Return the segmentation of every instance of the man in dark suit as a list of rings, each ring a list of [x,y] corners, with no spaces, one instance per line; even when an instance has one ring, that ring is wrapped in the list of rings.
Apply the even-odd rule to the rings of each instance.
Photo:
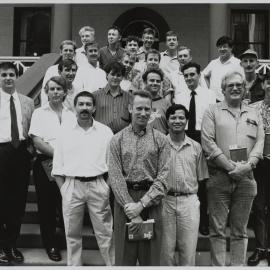
[[[0,64],[0,145],[0,265],[8,265],[12,262],[21,263],[25,260],[22,254],[16,247],[16,241],[20,233],[21,222],[24,214],[26,201],[27,191],[30,174],[30,155],[27,150],[28,134],[29,127],[32,113],[34,109],[34,104],[33,100],[17,92],[15,84],[18,74],[16,67],[12,63],[4,62]]]

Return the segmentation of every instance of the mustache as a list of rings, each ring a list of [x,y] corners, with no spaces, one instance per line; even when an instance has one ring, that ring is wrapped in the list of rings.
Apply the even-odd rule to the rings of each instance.
[[[89,111],[87,110],[83,110],[79,113],[81,114],[85,114],[83,113],[89,114]]]

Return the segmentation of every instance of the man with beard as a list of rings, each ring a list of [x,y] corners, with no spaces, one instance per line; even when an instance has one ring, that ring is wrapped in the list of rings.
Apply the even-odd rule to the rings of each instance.
[[[85,204],[87,206],[99,248],[106,265],[110,266],[114,264],[114,251],[112,237],[113,230],[112,229],[113,223],[110,205],[109,204],[109,188],[105,180],[108,169],[106,162],[106,157],[107,147],[113,135],[111,129],[101,123],[94,120],[92,116],[95,110],[95,99],[92,93],[83,91],[75,96],[74,103],[77,119],[71,123],[61,126],[56,142],[53,160],[53,168],[52,173],[55,178],[61,194],[62,198],[63,213],[67,245],[67,262],[68,266],[82,266],[82,230]]]
[[[78,69],[75,80],[74,79],[74,84],[78,86],[78,90],[80,91],[84,91],[93,92],[101,88],[105,87],[107,83],[105,71],[98,67],[98,60],[99,56],[98,45],[96,42],[85,43],[85,49],[86,55],[88,59],[88,63],[87,64],[80,67]]]
[[[133,103],[129,108],[132,118],[131,124],[113,137],[110,144],[109,159],[109,180],[116,199],[115,203],[114,224],[116,255],[116,266],[135,266],[138,261],[141,266],[156,266],[160,265],[161,238],[163,232],[161,219],[162,209],[162,199],[167,191],[167,184],[168,170],[170,162],[170,151],[167,139],[163,134],[147,125],[150,117],[152,100],[150,94],[145,91],[135,91],[133,94]],[[131,221],[130,229],[134,232],[140,230],[141,224],[145,219],[154,219],[154,238],[147,241],[129,241],[127,238],[126,227],[126,223]]]
[[[99,63],[101,68],[104,69],[107,67],[105,66],[111,63],[111,62],[118,61],[121,59],[124,52],[124,50],[120,45],[121,35],[120,30],[117,26],[113,26],[108,29],[108,37],[107,35],[108,44],[107,46],[100,48],[99,53],[100,54]]]

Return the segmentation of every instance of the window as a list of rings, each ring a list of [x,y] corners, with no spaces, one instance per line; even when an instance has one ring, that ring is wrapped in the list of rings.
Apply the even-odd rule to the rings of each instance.
[[[231,29],[232,37],[235,43],[234,53],[237,57],[243,52],[249,48],[255,50],[258,54],[259,58],[263,58],[264,59],[268,58],[268,51],[269,47],[268,38],[268,13],[264,11],[244,10],[232,10],[231,15]]]

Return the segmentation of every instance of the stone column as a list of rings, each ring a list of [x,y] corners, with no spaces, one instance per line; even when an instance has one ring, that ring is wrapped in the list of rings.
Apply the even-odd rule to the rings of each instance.
[[[60,43],[64,40],[71,39],[71,31],[72,33],[71,24],[71,19],[72,21],[71,14],[71,5],[69,4],[55,4],[53,9],[52,16],[52,31],[51,38],[52,36],[51,45],[51,52],[58,53],[59,53],[59,47]]]
[[[218,55],[216,47],[216,42],[218,38],[224,35],[228,35],[228,13],[227,4],[210,4],[210,24],[209,53],[210,60],[217,57]]]

